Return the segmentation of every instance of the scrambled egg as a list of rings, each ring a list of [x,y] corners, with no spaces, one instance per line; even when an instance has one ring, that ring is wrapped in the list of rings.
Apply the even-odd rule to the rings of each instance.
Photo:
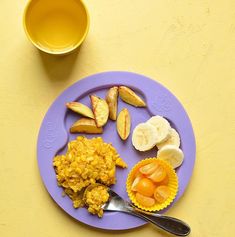
[[[103,215],[103,209],[101,208],[103,204],[107,202],[109,198],[109,194],[106,186],[99,185],[86,192],[85,200],[86,204],[88,207],[88,211],[93,214],[97,214],[100,217],[104,216]]]
[[[68,149],[65,155],[61,155],[55,156],[53,160],[53,164],[56,174],[58,185],[64,188],[64,193],[68,195],[72,199],[74,208],[78,208],[84,206],[83,193],[84,189],[89,185],[97,182],[109,186],[115,184],[116,180],[115,176],[116,170],[116,166],[119,166],[123,168],[127,167],[126,163],[119,157],[119,155],[113,146],[104,142],[101,137],[89,139],[78,135],[77,139],[72,141],[68,143]],[[102,212],[96,211],[98,210],[92,207],[88,210],[93,214],[97,214],[102,217]],[[100,204],[98,200],[92,195],[94,203]],[[103,196],[103,191],[99,189],[95,190],[101,194]]]

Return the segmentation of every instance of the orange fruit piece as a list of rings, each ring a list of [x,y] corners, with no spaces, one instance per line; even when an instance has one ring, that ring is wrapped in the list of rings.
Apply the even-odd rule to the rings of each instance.
[[[141,205],[145,207],[150,207],[154,205],[155,204],[155,200],[153,198],[149,197],[147,197],[137,192],[136,195],[136,201]]]
[[[165,185],[167,186],[169,182],[169,178],[167,174],[166,174],[165,178],[161,181],[160,182],[156,182],[157,187],[158,186]]]
[[[154,193],[154,197],[157,202],[162,203],[166,201],[170,195],[170,190],[167,186],[163,185],[162,186],[158,186],[155,190]]]
[[[149,178],[153,181],[155,182],[159,182],[163,181],[167,174],[165,168],[161,165],[157,165],[157,167],[155,171],[150,175],[147,177]]]
[[[137,186],[139,182],[143,177],[143,175],[142,174],[138,174],[135,178],[131,186],[131,190],[133,191],[137,191]]]
[[[134,176],[135,178],[140,176],[143,177],[143,175],[138,169],[134,174]]]
[[[140,172],[145,175],[149,175],[153,173],[156,169],[158,165],[156,162],[152,162],[148,164],[143,166],[139,169]]]
[[[149,197],[153,196],[155,188],[157,187],[155,185],[150,179],[146,178],[141,178],[137,184],[136,187],[136,191],[145,196]]]

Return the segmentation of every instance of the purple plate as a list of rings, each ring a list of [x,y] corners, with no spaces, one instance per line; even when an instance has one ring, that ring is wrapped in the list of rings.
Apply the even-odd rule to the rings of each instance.
[[[118,111],[125,107],[129,109],[132,119],[132,123],[131,134],[127,141],[123,142],[119,137],[116,131],[116,123],[109,120],[104,129],[102,136],[105,142],[111,142],[121,156],[128,163],[128,169],[117,169],[117,182],[112,188],[125,199],[128,199],[125,187],[126,179],[129,171],[137,162],[144,158],[156,156],[156,149],[146,152],[139,152],[134,149],[131,143],[131,137],[133,129],[138,123],[145,121],[154,115],[160,115],[166,117],[173,127],[179,132],[181,139],[181,148],[186,156],[182,166],[177,169],[179,181],[179,191],[173,203],[166,209],[161,212],[164,212],[173,205],[183,194],[192,174],[195,158],[195,139],[191,123],[183,107],[174,95],[164,87],[155,81],[148,78],[142,75],[128,72],[104,72],[106,73],[95,74],[77,82],[64,91],[54,102],[49,109],[42,123],[38,137],[37,152],[38,163],[42,179],[49,193],[56,203],[70,215],[79,221],[91,226],[103,229],[114,230],[123,230],[137,227],[146,224],[146,222],[136,217],[117,212],[105,212],[103,218],[99,218],[88,213],[85,208],[73,209],[72,202],[67,196],[62,197],[62,188],[57,186],[56,178],[52,163],[53,157],[57,154],[65,153],[67,148],[67,142],[76,138],[79,134],[69,134],[69,128],[80,116],[66,109],[65,102],[78,101],[90,106],[90,100],[88,95],[92,93],[104,98],[108,88],[117,85],[125,85],[131,88],[143,97],[147,103],[147,108],[136,108],[123,102],[119,98]],[[89,138],[95,135],[84,135]]]

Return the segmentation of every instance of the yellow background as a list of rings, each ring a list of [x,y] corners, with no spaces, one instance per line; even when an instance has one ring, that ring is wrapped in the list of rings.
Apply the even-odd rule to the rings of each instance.
[[[197,144],[197,155],[194,173],[185,194],[167,214],[186,220],[192,228],[191,237],[214,236],[234,236],[234,225],[235,197],[234,193],[235,178],[234,174],[235,148],[235,0],[229,0],[117,0],[85,0],[91,19],[91,27],[88,36],[79,53],[63,57],[53,57],[38,52],[25,37],[22,25],[22,15],[26,0],[0,0],[0,44],[1,48],[0,61],[0,184],[0,237],[20,237],[33,236],[37,237],[114,236],[167,236],[150,224],[132,231],[114,232],[98,231],[77,222],[64,213],[51,199],[45,189],[40,178],[36,160],[36,145],[38,132],[44,115],[52,102],[63,90],[81,78],[99,72],[111,70],[125,70],[144,74],[159,81],[174,93],[180,100],[190,116],[195,132]]]

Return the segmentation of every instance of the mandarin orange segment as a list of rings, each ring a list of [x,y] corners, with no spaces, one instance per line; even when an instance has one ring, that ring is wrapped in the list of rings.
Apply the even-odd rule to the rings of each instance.
[[[170,188],[169,190],[168,186],[162,185],[163,186],[159,186],[155,189],[154,196],[155,200],[160,203],[162,203],[166,201],[170,195]]]
[[[156,182],[157,187],[158,186],[165,185],[167,186],[169,182],[169,178],[167,174],[166,174],[165,178],[161,181],[160,182]]]
[[[140,175],[136,176],[136,177],[133,182],[131,188],[132,191],[137,191],[137,186],[139,182],[142,178],[142,177],[143,176]]]
[[[144,177],[142,173],[141,173],[138,169],[135,173],[134,177],[136,178],[137,177]]]
[[[136,187],[136,191],[145,196],[149,197],[153,196],[155,188],[157,187],[155,185],[150,179],[146,178],[141,178],[139,182],[137,183]]]
[[[164,167],[160,165],[158,165],[155,171],[150,175],[147,177],[149,178],[153,181],[155,182],[159,182],[163,181],[167,174],[166,175],[166,171]]]
[[[154,205],[155,203],[155,199],[150,197],[145,196],[137,192],[136,195],[136,199],[139,204],[145,207],[150,207]]]
[[[152,162],[148,164],[143,166],[139,169],[140,172],[145,175],[149,175],[151,174],[157,169],[158,165],[156,162]]]

